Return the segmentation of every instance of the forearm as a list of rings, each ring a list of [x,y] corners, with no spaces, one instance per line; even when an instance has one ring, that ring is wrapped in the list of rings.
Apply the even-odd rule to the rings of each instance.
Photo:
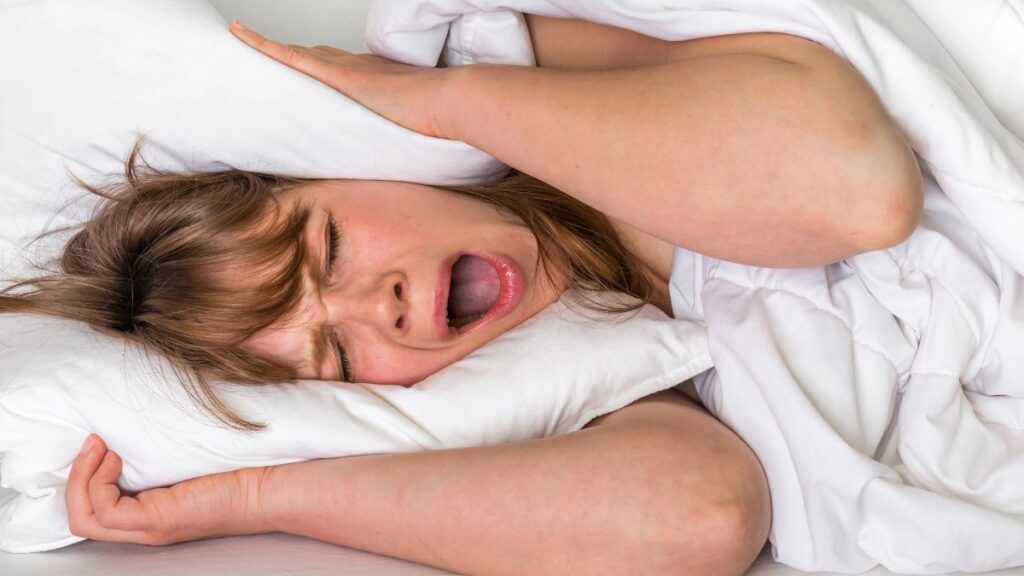
[[[158,545],[228,535],[282,531],[475,574],[544,574],[574,571],[590,574],[741,574],[764,545],[771,517],[765,476],[751,450],[727,428],[672,391],[651,396],[596,421],[588,429],[564,436],[493,447],[315,461],[217,474],[126,496],[116,484],[122,470],[120,459],[97,438],[91,436],[72,466],[65,494],[71,533],[90,539]]]
[[[583,573],[630,573],[629,566],[608,563],[613,550],[620,559],[624,542],[616,541],[616,526],[656,521],[635,516],[625,503],[644,494],[621,491],[627,483],[642,487],[656,479],[631,477],[628,462],[610,478],[591,477],[590,470],[610,466],[598,456],[626,438],[604,430],[588,430],[570,436],[520,445],[403,455],[376,456],[311,462],[281,470],[277,483],[295,490],[275,507],[276,526],[283,531],[382,554],[408,559],[469,574],[554,574],[577,570]],[[658,559],[636,556],[638,571],[658,574]],[[653,572],[645,562],[655,563]],[[622,499],[609,506],[613,498]]]
[[[729,54],[645,67],[595,71],[559,70],[504,66],[472,66],[452,70],[437,122],[446,136],[468,142],[582,200],[613,217],[668,242],[721,258],[758,265],[793,266],[820,264],[898,241],[909,229],[890,230],[892,221],[915,222],[920,200],[918,174],[912,153],[867,85],[854,72],[818,70],[763,55]]]
[[[741,443],[713,419],[694,408],[669,406],[667,410],[682,420],[665,428],[655,420],[623,422],[538,441],[483,448],[317,461],[280,467],[272,472],[265,484],[271,525],[283,531],[474,574],[610,573],[723,573],[742,570],[750,560],[719,547],[716,532],[731,531],[720,519],[746,506],[737,502],[734,481],[715,482],[716,462],[737,462],[740,469],[753,463]],[[733,518],[741,523],[749,521],[754,532],[766,529],[765,518]],[[756,550],[763,541],[763,533],[754,533]],[[750,482],[758,483],[759,470]]]

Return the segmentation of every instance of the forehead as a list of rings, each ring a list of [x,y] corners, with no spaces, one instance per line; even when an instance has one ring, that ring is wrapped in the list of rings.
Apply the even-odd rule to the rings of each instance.
[[[440,202],[447,204],[458,196],[429,185],[409,182],[385,180],[337,179],[304,182],[281,193],[281,198],[303,203],[308,206],[326,209],[354,209],[363,210],[375,207],[383,207],[392,209],[410,204],[417,205]]]

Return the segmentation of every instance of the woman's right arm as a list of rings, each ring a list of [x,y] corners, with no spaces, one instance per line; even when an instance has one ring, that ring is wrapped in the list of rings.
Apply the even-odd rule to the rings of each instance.
[[[558,437],[496,446],[395,455],[381,455],[311,461],[249,471],[246,493],[233,513],[242,523],[208,535],[281,531],[473,574],[544,574],[549,573],[742,574],[764,545],[770,520],[767,487],[760,466],[745,444],[720,423],[673,391],[647,398],[597,421],[585,430]],[[94,512],[89,519],[70,500],[83,490],[69,484],[69,509],[81,535],[104,540],[102,530],[118,530],[128,526],[149,526],[150,534],[126,540],[166,544],[183,538],[170,535],[164,543],[152,538],[160,523],[112,512],[124,502],[92,497]],[[224,478],[224,486],[239,486],[238,477]],[[104,480],[99,477],[88,490],[101,491]],[[193,527],[186,539],[204,536]],[[116,539],[125,541],[123,529]]]
[[[613,48],[582,69],[492,65],[475,65],[444,69],[415,68],[370,55],[355,55],[325,47],[312,49],[284,46],[235,25],[231,31],[254,48],[339,90],[378,113],[413,130],[468,143],[570,195],[615,219],[669,244],[722,259],[756,266],[799,267],[820,265],[902,242],[917,225],[923,200],[920,171],[910,146],[867,81],[847,62],[819,44],[782,34],[749,34],[699,40],[703,47],[672,58],[659,53],[644,65],[601,68]],[[602,38],[578,37],[580,44]],[[616,35],[616,28],[597,28]]]

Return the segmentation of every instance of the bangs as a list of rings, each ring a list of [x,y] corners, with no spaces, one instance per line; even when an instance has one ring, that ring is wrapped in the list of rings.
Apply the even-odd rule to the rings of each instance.
[[[238,204],[193,227],[182,228],[177,234],[193,240],[191,249],[182,251],[174,258],[162,255],[163,272],[153,283],[179,284],[178,290],[163,290],[148,301],[138,318],[142,325],[169,322],[179,326],[159,326],[162,333],[180,333],[184,339],[225,353],[237,348],[251,336],[293,313],[305,291],[307,252],[302,238],[308,222],[309,209],[300,205],[284,206],[278,198],[270,197],[261,202]]]
[[[232,427],[254,430],[262,426],[242,419],[218,399],[213,381],[256,384],[293,380],[295,371],[241,350],[243,342],[294,312],[307,290],[309,267],[304,236],[311,215],[309,207],[279,195],[309,182],[302,179],[234,170],[216,173],[180,174],[156,170],[142,159],[139,142],[126,161],[124,179],[107,187],[95,187],[75,179],[83,188],[101,198],[91,219],[68,241],[60,260],[61,272],[23,281],[17,287],[23,291],[7,306],[86,322],[98,330],[119,336],[165,356],[190,397],[207,413]]]
[[[238,382],[286,376],[281,367],[256,359],[247,359],[238,351],[241,343],[294,310],[305,290],[306,248],[301,239],[309,219],[309,207],[280,199],[278,194],[303,184],[300,180],[236,171],[194,175],[180,175],[148,171],[142,174],[130,163],[123,186],[102,192],[106,200],[88,225],[71,240],[63,255],[62,266],[70,276],[103,280],[107,285],[95,307],[105,309],[105,328],[136,337],[187,366]]]

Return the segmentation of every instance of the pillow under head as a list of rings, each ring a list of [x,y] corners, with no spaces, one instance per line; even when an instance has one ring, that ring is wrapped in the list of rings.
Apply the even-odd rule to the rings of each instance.
[[[578,429],[594,418],[681,382],[711,367],[703,327],[670,319],[650,305],[633,314],[595,313],[560,301],[473,354],[411,388],[315,381],[256,387],[220,385],[218,394],[241,416],[268,425],[263,432],[238,431],[216,423],[195,407],[173,377],[169,366],[160,358],[73,322],[23,315],[0,315],[0,457],[0,485],[13,491],[0,506],[0,550],[19,552],[47,550],[79,541],[67,529],[63,493],[69,468],[87,434],[97,432],[126,462],[120,484],[127,490],[140,490],[220,471],[318,458],[492,444],[553,435]]]

